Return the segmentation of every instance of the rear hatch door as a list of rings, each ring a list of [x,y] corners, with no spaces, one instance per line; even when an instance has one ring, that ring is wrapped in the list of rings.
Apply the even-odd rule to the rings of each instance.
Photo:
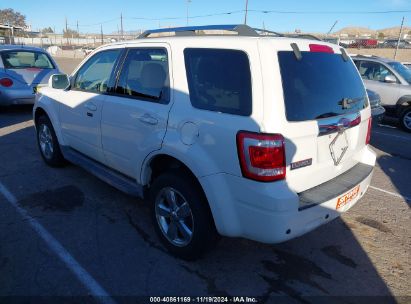
[[[285,39],[279,43],[272,42],[272,58],[276,58],[271,67],[281,75],[273,75],[271,80],[277,85],[272,86],[266,95],[264,112],[265,132],[283,134],[286,140],[287,176],[287,183],[295,192],[302,192],[332,179],[350,169],[360,161],[366,139],[370,114],[367,95],[360,76],[355,66],[349,57],[342,54],[338,46],[317,41]],[[278,88],[275,92],[271,88]]]

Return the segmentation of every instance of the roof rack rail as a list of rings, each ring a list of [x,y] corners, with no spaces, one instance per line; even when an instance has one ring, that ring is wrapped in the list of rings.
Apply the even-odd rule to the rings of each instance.
[[[321,41],[323,40],[319,38],[314,35],[310,34],[283,34],[283,36],[291,38],[293,38],[307,39]]]
[[[191,36],[196,35],[196,31],[215,30],[222,30],[236,32],[240,36],[247,36],[256,37],[261,35],[257,32],[260,32],[269,34],[273,34],[279,36],[284,36],[276,32],[269,31],[260,29],[255,29],[243,24],[235,24],[233,25],[216,25],[194,26],[181,27],[169,28],[163,28],[159,29],[147,30],[137,37],[139,39],[145,38],[149,38],[149,36],[153,34],[164,33],[170,33],[174,32],[176,36]]]

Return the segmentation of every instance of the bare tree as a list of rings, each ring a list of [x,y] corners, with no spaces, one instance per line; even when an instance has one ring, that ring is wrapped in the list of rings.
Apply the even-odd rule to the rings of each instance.
[[[63,31],[63,37],[66,38],[77,38],[79,37],[79,33],[76,31],[69,28],[68,29]]]
[[[49,33],[54,33],[53,29],[50,27],[45,27],[47,28],[44,28],[40,31],[44,34]]]
[[[0,10],[0,23],[15,26],[21,27],[25,27],[27,25],[26,22],[26,17],[20,13],[15,11],[9,8],[7,9]]]

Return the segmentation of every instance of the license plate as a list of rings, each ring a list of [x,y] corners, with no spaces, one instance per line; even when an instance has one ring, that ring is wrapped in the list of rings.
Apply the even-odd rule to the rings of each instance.
[[[357,186],[345,194],[341,196],[337,199],[336,207],[336,211],[337,210],[345,206],[357,197],[360,190],[360,185]]]
[[[336,166],[340,163],[344,155],[348,148],[348,143],[347,136],[345,132],[339,132],[337,135],[330,144],[329,146],[331,155]]]

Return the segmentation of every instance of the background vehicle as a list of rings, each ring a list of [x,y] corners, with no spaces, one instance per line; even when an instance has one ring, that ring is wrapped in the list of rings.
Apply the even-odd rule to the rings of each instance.
[[[408,68],[411,68],[411,62],[402,62],[403,65]]]
[[[57,65],[53,59],[41,48],[10,45],[0,45],[0,106],[15,104],[34,104],[36,94],[38,87],[47,85],[50,76],[59,72]]]
[[[277,243],[299,236],[337,217],[356,203],[365,192],[370,182],[376,157],[369,147],[371,124],[371,112],[363,83],[353,63],[342,48],[316,40],[290,38],[279,35],[259,35],[256,30],[244,25],[224,25],[153,30],[143,33],[137,41],[121,42],[96,49],[74,72],[70,79],[65,75],[53,75],[50,81],[51,88],[44,88],[34,107],[34,115],[39,149],[45,162],[52,166],[62,165],[65,159],[79,165],[125,192],[150,199],[153,222],[160,238],[171,253],[184,258],[195,258],[213,245],[217,234],[234,237],[242,237],[266,243]],[[233,31],[238,35],[196,36],[196,32],[213,31]],[[150,37],[155,34],[174,31],[178,37]]]
[[[373,120],[373,123],[377,123],[381,122],[384,116],[385,111],[384,107],[381,106],[381,99],[379,95],[375,92],[368,89],[367,90],[367,94],[370,102],[371,112]]]
[[[367,88],[379,94],[381,98],[381,104],[386,110],[386,114],[392,116],[399,118],[401,127],[406,131],[411,132],[411,70],[407,68],[399,62],[389,59],[373,56],[358,56],[353,56],[353,60],[355,63]]]
[[[388,39],[379,45],[382,48],[395,48],[397,47],[397,43],[399,48],[411,48],[411,46],[410,42],[405,40],[400,40],[398,43],[398,39]]]
[[[349,45],[348,46],[348,47],[353,48],[376,48],[378,44],[378,41],[375,39],[357,39]]]

